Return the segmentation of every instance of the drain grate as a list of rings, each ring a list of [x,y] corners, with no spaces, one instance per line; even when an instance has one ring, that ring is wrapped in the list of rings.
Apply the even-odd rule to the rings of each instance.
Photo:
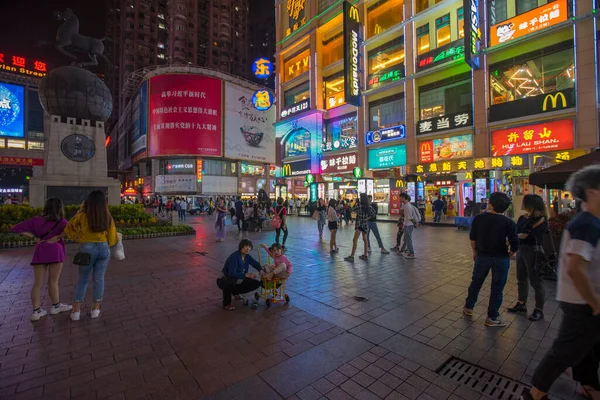
[[[501,400],[512,400],[519,399],[524,390],[528,388],[525,384],[508,378],[488,370],[479,366],[474,365],[460,359],[453,357],[437,371],[439,375],[443,376],[452,380],[461,385],[478,392],[490,398]]]

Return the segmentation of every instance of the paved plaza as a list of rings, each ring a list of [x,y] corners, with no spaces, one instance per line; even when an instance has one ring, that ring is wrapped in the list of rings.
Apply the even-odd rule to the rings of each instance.
[[[221,292],[215,285],[224,261],[244,237],[257,244],[274,242],[274,232],[240,234],[231,225],[225,242],[215,243],[212,217],[202,216],[188,220],[197,230],[197,236],[125,241],[126,260],[109,264],[103,312],[98,320],[82,316],[81,321],[71,322],[66,314],[30,322],[31,248],[0,250],[0,399],[275,399],[327,399],[478,400],[482,393],[438,372],[452,356],[526,384],[556,334],[560,320],[553,283],[546,283],[550,298],[545,309],[545,321],[532,323],[523,315],[502,314],[510,324],[505,328],[485,328],[484,322],[489,292],[489,280],[483,289],[472,320],[461,314],[473,264],[467,232],[452,228],[425,226],[414,231],[416,259],[409,261],[395,254],[383,255],[375,248],[368,261],[347,262],[342,259],[350,253],[353,225],[338,231],[339,255],[330,256],[327,240],[319,241],[315,220],[304,217],[289,218],[288,255],[295,267],[287,286],[291,304],[275,304],[268,310],[262,300],[257,311],[236,302],[237,309],[229,313],[221,308]],[[69,263],[64,266],[61,282],[61,301],[70,303],[77,278],[77,268]],[[564,374],[551,391],[552,398],[573,399],[577,386]],[[502,309],[516,301],[517,288],[513,262]],[[392,223],[379,223],[386,246],[394,246],[396,225]],[[519,394],[494,393],[491,398],[512,400]],[[88,288],[86,310],[91,307],[91,287]],[[68,246],[69,260],[77,248]],[[45,308],[51,304],[47,294],[43,299]],[[367,297],[368,301],[356,301],[355,296]]]

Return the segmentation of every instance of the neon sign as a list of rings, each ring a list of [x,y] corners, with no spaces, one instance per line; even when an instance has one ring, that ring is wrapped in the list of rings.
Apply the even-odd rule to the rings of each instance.
[[[464,41],[461,39],[422,55],[417,58],[417,70],[423,70],[449,61],[465,59],[465,50]]]
[[[266,111],[272,107],[274,101],[274,97],[272,93],[267,90],[258,90],[253,94],[252,101],[253,106],[259,111]]]
[[[289,26],[286,31],[286,36],[289,36],[292,32],[297,30],[300,27],[306,24],[307,20],[305,13],[305,4],[306,0],[287,0],[286,6],[289,18]]]
[[[253,63],[252,67],[252,71],[255,77],[261,79],[265,79],[272,75],[273,70],[273,66],[270,60],[261,57],[256,59]]]
[[[344,82],[344,95],[346,103],[356,106],[360,105],[359,61],[360,57],[359,46],[359,34],[361,25],[360,21],[358,8],[346,1],[343,4],[343,12],[344,18],[343,22],[344,38],[344,73],[345,77]]]
[[[377,85],[384,84],[390,82],[394,82],[398,81],[404,77],[404,68],[399,68],[384,73],[380,75],[381,74],[376,74],[369,76],[368,83],[368,87],[376,87]]]
[[[46,63],[38,60],[29,61],[24,57],[13,55],[9,55],[6,53],[0,53],[0,70],[37,77],[42,77],[46,76],[48,68]]]
[[[465,60],[467,64],[471,66],[472,69],[480,69],[480,63],[478,53],[479,53],[481,36],[479,30],[479,0],[463,0],[463,10],[469,10],[468,30],[466,29],[464,38],[465,52]]]

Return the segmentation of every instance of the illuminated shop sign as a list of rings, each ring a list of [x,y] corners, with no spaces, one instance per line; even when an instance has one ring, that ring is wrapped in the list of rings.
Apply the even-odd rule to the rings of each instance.
[[[465,60],[467,64],[471,66],[472,69],[479,69],[480,65],[479,54],[481,37],[479,27],[480,20],[479,17],[479,0],[463,0],[463,10],[468,13],[469,18],[466,22],[469,24],[465,28],[464,44],[465,52]]]
[[[574,147],[574,138],[573,121],[569,119],[561,120],[492,131],[492,155],[497,156],[543,152],[570,149]]]
[[[280,115],[281,119],[289,117],[301,112],[308,110],[310,107],[310,99],[305,99],[300,102],[296,103],[289,107],[282,109]]]
[[[273,66],[270,60],[265,58],[261,57],[255,60],[252,65],[252,69],[253,75],[257,78],[261,79],[265,79],[269,77],[273,72]]]
[[[404,68],[403,66],[399,66],[401,67],[391,70],[387,71],[369,75],[368,80],[368,87],[372,89],[379,87],[385,84],[398,81],[405,77]]]
[[[400,145],[380,148],[368,149],[368,169],[377,169],[394,167],[406,165],[406,145]]]
[[[474,159],[454,161],[447,161],[428,163],[423,163],[410,168],[410,172],[420,174],[444,173],[467,172],[481,170],[510,169],[517,168],[527,168],[529,165],[529,158],[526,156],[516,155],[514,156],[494,157]]]
[[[289,26],[286,31],[286,36],[288,36],[302,26],[306,24],[307,20],[306,15],[305,4],[306,6],[306,0],[287,0],[286,5],[287,12],[289,20]]]
[[[465,55],[464,39],[459,40],[455,41],[436,49],[418,56],[417,59],[417,71],[421,71],[433,67],[450,61],[464,59]]]
[[[24,57],[0,52],[0,70],[25,75],[37,77],[42,77],[46,76],[48,69],[46,62],[43,62],[38,60],[28,59]]]
[[[470,126],[473,124],[471,111],[462,113],[451,114],[426,120],[421,120],[417,122],[417,135],[421,134],[425,134]]]
[[[359,46],[360,20],[358,8],[345,1],[343,4],[343,14],[344,18],[343,22],[344,38],[344,90],[346,103],[356,106],[360,105],[359,61],[360,57]]]
[[[355,148],[358,146],[357,132],[358,128],[358,120],[356,114],[352,114],[352,115],[329,122],[327,127],[328,135],[323,136],[323,140],[321,150],[324,152]]]
[[[557,0],[544,5],[522,14],[492,26],[490,29],[490,46],[501,44],[506,42],[566,21],[568,17],[568,11],[567,0]]]
[[[424,141],[419,143],[419,158],[421,163],[424,163],[454,159],[469,158],[473,156],[473,136],[469,134]]]
[[[537,114],[570,108],[574,107],[576,101],[575,90],[570,88],[545,94],[541,94],[534,96],[508,102],[491,105],[489,109],[489,121],[491,122]]]
[[[286,82],[301,75],[305,73],[309,70],[310,66],[310,54],[308,49],[289,59],[284,62],[283,72],[284,76],[283,82]]]
[[[10,157],[0,157],[0,165],[4,165],[27,166],[44,166],[44,159],[32,158]]]
[[[394,140],[400,140],[406,138],[406,132],[405,125],[401,125],[368,132],[365,137],[367,145],[372,144]]]
[[[0,188],[0,193],[6,194],[13,193],[23,193],[23,189],[19,188]]]
[[[358,157],[357,153],[348,153],[350,154],[336,155],[323,155],[320,164],[321,169],[321,173],[330,173],[351,172],[354,168],[358,166]]]
[[[197,182],[202,182],[203,176],[203,161],[201,160],[197,160],[196,164],[196,174]]]
[[[254,93],[252,97],[252,101],[253,107],[259,111],[266,111],[270,109],[273,104],[274,100],[273,94],[270,91],[262,89],[264,90],[258,90]]]
[[[310,160],[303,160],[299,161],[284,163],[281,169],[281,176],[284,177],[300,176],[307,175],[311,173],[311,164]]]

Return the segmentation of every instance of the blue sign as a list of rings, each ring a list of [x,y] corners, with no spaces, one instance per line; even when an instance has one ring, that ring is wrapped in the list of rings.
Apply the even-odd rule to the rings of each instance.
[[[24,137],[24,87],[10,84],[0,83],[0,136],[19,137]]]
[[[266,111],[271,108],[274,102],[274,96],[270,91],[266,90],[257,90],[253,95],[252,99],[252,103],[255,108],[260,111]]]
[[[366,134],[366,145],[372,144],[394,140],[400,140],[406,138],[406,134],[405,125],[393,126],[395,127],[384,128],[375,131],[371,131]]]
[[[265,79],[269,77],[273,72],[273,66],[270,60],[260,57],[255,60],[252,65],[252,71],[255,77],[261,79]]]
[[[406,165],[406,145],[403,144],[394,146],[372,149],[368,149],[368,169],[372,170],[375,169],[379,169],[402,166]]]

